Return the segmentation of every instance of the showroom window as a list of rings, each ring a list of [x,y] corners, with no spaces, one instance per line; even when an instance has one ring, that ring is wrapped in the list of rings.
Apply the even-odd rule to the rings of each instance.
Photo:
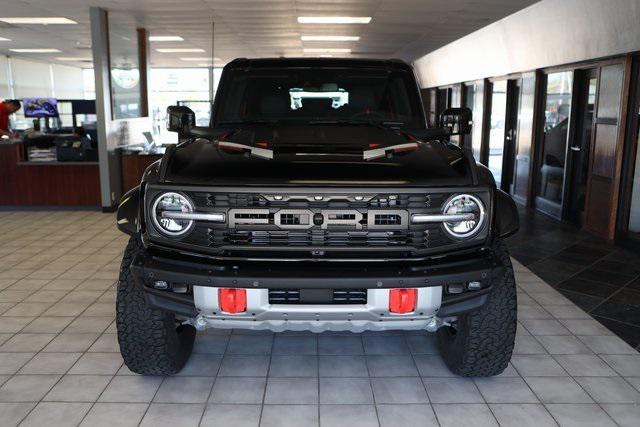
[[[177,143],[177,135],[166,131],[166,110],[168,106],[181,104],[193,109],[196,114],[196,123],[200,126],[208,126],[210,115],[209,69],[205,68],[152,68],[150,74],[150,115],[152,119],[154,135],[158,135],[159,142],[168,143]],[[217,86],[221,72],[221,68],[214,68],[214,93]]]

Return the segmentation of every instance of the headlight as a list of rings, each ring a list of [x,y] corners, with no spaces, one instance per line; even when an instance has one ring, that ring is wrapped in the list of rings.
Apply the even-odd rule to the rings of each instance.
[[[183,219],[178,217],[180,216],[171,214],[191,214],[194,210],[193,204],[187,197],[180,194],[171,192],[162,194],[155,199],[151,211],[151,216],[154,224],[159,231],[169,236],[179,236],[184,234],[190,230],[194,222],[193,219]]]
[[[457,195],[448,200],[443,210],[443,214],[447,215],[462,214],[473,214],[473,219],[451,222],[444,222],[443,224],[447,232],[452,236],[458,238],[467,238],[473,235],[481,229],[485,219],[485,209],[483,203],[476,197],[471,195],[464,194]]]

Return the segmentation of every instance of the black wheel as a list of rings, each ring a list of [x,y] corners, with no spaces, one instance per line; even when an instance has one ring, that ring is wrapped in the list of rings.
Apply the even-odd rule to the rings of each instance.
[[[480,309],[460,316],[452,326],[440,328],[437,333],[440,352],[448,368],[455,374],[470,377],[483,377],[497,375],[503,372],[507,367],[513,351],[517,326],[517,296],[513,269],[506,246],[501,240],[494,245],[494,251],[506,267],[504,274],[492,277],[492,289],[489,294],[487,301]]]
[[[142,289],[134,281],[129,268],[135,254],[142,246],[140,236],[132,236],[125,250],[121,266],[117,293],[116,310],[116,320],[118,339],[121,354],[127,367],[135,373],[146,375],[170,375],[175,374],[183,368],[191,353],[196,333],[194,328],[189,325],[182,325],[178,322],[173,314],[150,308],[146,303]]]

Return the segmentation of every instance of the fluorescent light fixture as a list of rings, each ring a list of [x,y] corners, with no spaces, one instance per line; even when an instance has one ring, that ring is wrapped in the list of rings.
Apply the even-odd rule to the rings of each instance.
[[[296,19],[298,19],[298,23],[303,24],[367,24],[371,22],[372,17],[367,17],[325,16],[301,16]]]
[[[38,24],[45,25],[68,24],[77,24],[77,22],[67,18],[63,17],[0,17],[0,21],[11,24]]]
[[[2,37],[0,37],[0,41],[11,41],[11,39]]]
[[[9,49],[10,51],[18,53],[60,53],[61,51],[62,50],[51,48],[18,48],[14,49]]]
[[[156,42],[167,42],[180,41],[184,41],[183,37],[177,36],[149,36],[149,41]]]
[[[212,58],[208,57],[181,57],[180,60],[185,61],[212,61]],[[214,61],[216,61],[220,60],[220,58],[213,58]]]
[[[301,36],[301,40],[304,41],[335,42],[340,42],[357,41],[361,38],[358,36]]]
[[[160,53],[200,53],[205,52],[205,50],[200,48],[157,48],[156,51]]]
[[[331,53],[340,53],[347,54],[351,53],[351,49],[345,48],[305,48],[303,49],[305,53],[322,53],[326,54]]]
[[[57,57],[54,59],[61,61],[67,61],[86,62],[91,62],[93,58],[89,57]]]

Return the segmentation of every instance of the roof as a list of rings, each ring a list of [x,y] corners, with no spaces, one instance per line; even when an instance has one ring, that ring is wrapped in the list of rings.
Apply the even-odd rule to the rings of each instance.
[[[255,59],[241,58],[236,59],[227,64],[226,68],[268,67],[315,67],[319,66],[332,67],[391,67],[405,69],[411,69],[411,66],[404,61],[399,59],[373,59],[351,58],[334,58],[315,57],[311,58],[257,58]]]

